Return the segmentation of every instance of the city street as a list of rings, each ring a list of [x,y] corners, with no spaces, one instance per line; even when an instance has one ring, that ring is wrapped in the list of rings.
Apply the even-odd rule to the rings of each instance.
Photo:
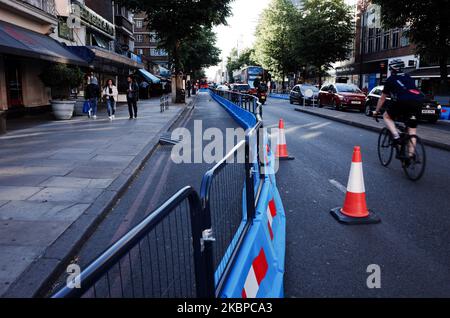
[[[284,306],[294,299],[347,299],[360,300],[435,298],[450,299],[450,60],[450,1],[395,0],[120,0],[0,0],[0,299],[23,298],[81,299],[100,298],[150,299],[147,308],[156,309],[159,299],[174,299],[173,304],[161,303],[164,314],[193,313],[212,317],[216,313],[280,313],[277,302]]]
[[[133,182],[92,236],[84,243],[80,252],[73,258],[83,269],[109,246],[114,243],[179,190],[187,185],[193,186],[199,192],[203,176],[214,164],[199,163],[185,164],[175,164],[171,159],[172,146],[160,146],[145,165]],[[192,113],[188,118],[183,118],[177,126],[187,128],[194,136],[194,121],[201,121],[203,128],[203,132],[209,128],[217,128],[224,132],[228,128],[238,128],[239,126],[221,106],[212,101],[208,93],[199,93]],[[65,282],[66,275],[62,276],[59,282],[53,285],[57,289],[62,286],[60,282]],[[208,143],[204,140],[203,147]]]
[[[449,297],[450,287],[446,282],[450,279],[450,271],[447,264],[450,254],[448,247],[450,218],[447,204],[442,196],[450,173],[446,166],[450,156],[448,152],[427,147],[430,163],[424,179],[418,183],[413,183],[406,179],[399,164],[395,162],[389,170],[380,166],[376,151],[377,133],[297,112],[288,101],[270,99],[264,110],[266,128],[278,127],[279,118],[285,119],[288,146],[291,155],[296,157],[296,161],[282,162],[277,180],[287,215],[287,251],[285,281],[285,297]],[[150,159],[127,191],[74,258],[77,263],[84,267],[106,248],[118,239],[184,185],[193,185],[198,191],[203,174],[213,166],[206,164],[174,164],[170,159],[171,147],[160,147]],[[330,209],[342,205],[348,178],[352,152],[354,145],[362,146],[367,193],[369,207],[382,218],[382,224],[357,227],[350,227],[339,224],[329,213]],[[205,94],[200,94],[192,115],[179,123],[193,132],[194,120],[202,120],[204,129],[213,127],[222,129],[239,127],[226,111]],[[382,288],[373,290],[367,288],[368,266],[373,264],[380,265]],[[65,280],[64,274],[53,288],[58,289]]]
[[[287,297],[450,297],[450,271],[448,264],[450,253],[448,249],[450,218],[446,194],[450,172],[448,165],[450,158],[449,152],[427,147],[428,165],[425,177],[418,183],[413,183],[406,179],[399,163],[394,161],[387,170],[380,165],[377,153],[377,133],[294,111],[295,107],[287,101],[270,99],[264,113],[265,125],[276,127],[280,118],[285,119],[288,148],[295,161],[282,162],[277,179],[287,214],[287,249],[285,287]],[[382,223],[378,225],[351,227],[338,224],[328,211],[342,205],[345,195],[343,191],[347,185],[353,149],[357,144],[362,147],[367,195],[369,208],[381,217]],[[382,272],[382,289],[371,290],[366,287],[367,267],[372,264],[380,265]]]

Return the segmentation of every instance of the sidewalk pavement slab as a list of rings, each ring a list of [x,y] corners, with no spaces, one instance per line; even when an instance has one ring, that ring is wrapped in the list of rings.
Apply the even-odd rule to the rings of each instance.
[[[164,113],[160,112],[159,98],[139,102],[139,116],[137,120],[129,120],[127,107],[118,107],[115,121],[110,121],[105,114],[99,114],[98,120],[91,120],[86,117],[76,117],[69,121],[51,121],[11,131],[0,137],[0,148],[2,154],[0,158],[0,297],[30,297],[39,295],[39,291],[55,273],[55,267],[63,262],[92,231],[126,189],[133,178],[158,145],[160,136],[168,130],[190,108],[185,105],[173,105]],[[189,100],[191,107],[194,100]]]
[[[295,108],[295,110],[304,113],[351,125],[357,127],[379,132],[385,127],[382,119],[377,123],[374,118],[366,116],[365,114],[347,111],[348,112],[337,111],[333,109],[306,107],[301,106]],[[450,150],[450,130],[448,125],[440,121],[436,124],[429,124],[419,125],[419,135],[426,145],[446,150]]]

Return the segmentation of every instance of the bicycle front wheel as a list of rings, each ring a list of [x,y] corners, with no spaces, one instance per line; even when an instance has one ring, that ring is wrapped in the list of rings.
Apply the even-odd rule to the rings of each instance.
[[[388,167],[392,160],[394,152],[394,148],[392,146],[392,139],[390,131],[386,128],[384,128],[381,133],[379,137],[378,146],[378,153],[381,164],[385,167]]]
[[[425,147],[421,139],[417,136],[411,135],[408,139],[406,145],[405,153],[407,154],[407,158],[403,164],[403,168],[408,178],[413,181],[417,181],[421,179],[425,172],[427,159],[426,154]]]

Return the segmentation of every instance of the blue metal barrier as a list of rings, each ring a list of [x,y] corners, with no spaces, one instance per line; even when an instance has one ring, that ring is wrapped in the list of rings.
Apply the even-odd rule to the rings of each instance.
[[[284,94],[273,93],[269,94],[269,97],[279,99],[288,100],[290,99],[289,94]]]
[[[255,168],[258,169],[256,174],[261,177],[259,184],[262,185],[257,201],[255,217],[240,246],[232,267],[225,282],[221,285],[217,295],[222,298],[279,298],[284,297],[284,287],[283,283],[285,259],[286,233],[286,216],[280,195],[276,187],[275,170],[276,163],[274,154],[271,150],[266,132],[263,136],[263,141],[259,140],[259,132],[255,132],[258,136],[257,141],[248,142],[253,149],[263,149],[264,158],[262,162],[264,167],[264,173],[259,173],[260,164],[258,156],[251,159]],[[225,108],[240,125],[247,129],[254,127],[254,123],[260,119],[252,113],[227,99],[211,91],[212,98]],[[258,147],[258,142],[262,142],[262,146]]]

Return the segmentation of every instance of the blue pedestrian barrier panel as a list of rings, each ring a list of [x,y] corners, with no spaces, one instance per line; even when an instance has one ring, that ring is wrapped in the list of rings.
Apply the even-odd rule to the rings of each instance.
[[[228,100],[222,97],[217,95],[218,94],[210,93],[214,100],[224,107],[237,122],[245,129],[250,129],[254,127],[257,123],[256,116],[251,113],[245,110]]]
[[[289,98],[291,97],[287,94],[280,94],[276,93],[272,93],[268,95],[272,98],[287,100],[291,99]]]
[[[286,231],[286,215],[279,192],[276,186],[275,169],[277,163],[274,151],[272,151],[267,132],[263,133],[263,150],[261,154],[265,170],[262,179],[258,176],[260,167],[258,162],[257,143],[257,132],[249,139],[250,146],[253,150],[250,162],[253,162],[255,179],[255,191],[257,191],[262,181],[262,185],[259,200],[257,204],[255,218],[244,239],[232,268],[220,292],[219,297],[224,298],[284,298],[284,283],[283,283],[285,263]],[[211,91],[211,97],[226,109],[235,120],[245,129],[251,129],[256,126],[258,122],[256,116],[250,112]],[[243,209],[244,213],[242,228],[246,225],[247,208],[244,189]],[[221,275],[221,269],[220,265],[215,274],[216,285]],[[230,245],[227,255],[233,251],[234,241]],[[228,259],[224,257],[223,266],[227,263]],[[237,240],[240,236],[238,231],[234,240]]]
[[[445,120],[450,120],[450,107],[442,107],[441,115],[440,119]]]
[[[272,191],[275,189],[269,182],[265,182],[261,194],[261,198],[258,206],[257,215],[243,245],[227,282],[222,290],[220,297],[225,298],[280,298],[284,297],[284,283],[283,283],[285,259],[285,233],[286,221],[284,209],[279,196],[278,191]]]

